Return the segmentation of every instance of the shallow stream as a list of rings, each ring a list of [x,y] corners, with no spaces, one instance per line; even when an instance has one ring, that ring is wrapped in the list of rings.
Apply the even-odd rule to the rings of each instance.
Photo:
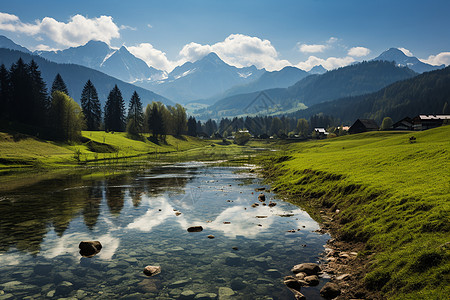
[[[266,203],[275,202],[276,206],[264,206],[258,200],[259,188],[270,188],[246,168],[230,167],[215,167],[193,162],[159,167],[136,173],[101,179],[81,175],[43,181],[35,185],[0,194],[0,299],[57,299],[61,298],[90,299],[191,299],[196,298],[204,299],[294,299],[290,291],[284,286],[282,278],[290,273],[291,266],[304,262],[316,262],[329,236],[313,232],[320,227],[306,212],[291,204],[282,201],[266,190]],[[82,240],[99,240],[104,248],[92,258],[80,257],[78,245]],[[320,286],[301,289],[308,299],[321,299],[318,292],[325,282],[322,278]],[[146,265],[161,266],[161,273],[152,277],[145,276],[142,271]],[[203,226],[202,232],[187,232],[189,226]],[[251,207],[254,202],[260,206]]]

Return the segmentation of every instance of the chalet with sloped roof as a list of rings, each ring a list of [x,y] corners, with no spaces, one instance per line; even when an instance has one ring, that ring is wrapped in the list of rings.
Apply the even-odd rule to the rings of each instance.
[[[362,132],[375,131],[379,130],[379,127],[375,120],[371,119],[357,119],[353,125],[349,128],[348,132],[351,134],[362,133]]]

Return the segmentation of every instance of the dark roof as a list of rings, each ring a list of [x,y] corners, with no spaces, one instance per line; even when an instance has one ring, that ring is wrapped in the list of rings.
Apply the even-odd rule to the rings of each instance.
[[[364,126],[365,128],[370,129],[378,130],[379,126],[377,124],[375,120],[371,119],[358,119]]]

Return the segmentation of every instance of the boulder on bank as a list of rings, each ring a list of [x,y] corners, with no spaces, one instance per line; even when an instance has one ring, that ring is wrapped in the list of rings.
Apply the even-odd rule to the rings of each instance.
[[[161,273],[161,267],[159,266],[149,266],[151,265],[144,267],[144,274],[148,276],[154,276],[160,273]]]
[[[327,299],[332,299],[340,295],[341,291],[338,285],[334,283],[330,282],[327,282],[322,288],[320,291],[320,295]]]
[[[98,241],[81,241],[79,245],[80,252],[78,253],[84,257],[91,257],[99,253],[102,248],[102,246],[100,242]]]
[[[188,228],[187,231],[190,232],[200,232],[204,229],[203,228],[202,226],[192,226]]]
[[[321,273],[321,269],[319,265],[315,263],[303,263],[294,266],[291,271],[294,273],[298,273],[302,272],[306,274],[307,275],[317,275],[320,271]]]

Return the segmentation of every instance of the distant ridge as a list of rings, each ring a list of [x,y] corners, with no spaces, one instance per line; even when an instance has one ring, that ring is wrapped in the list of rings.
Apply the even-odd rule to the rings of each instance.
[[[390,48],[372,60],[379,60],[391,61],[395,62],[398,66],[407,67],[418,73],[421,73],[435,70],[444,68],[446,65],[435,66],[421,62],[420,60],[415,57],[411,57],[406,55],[400,50],[396,48]]]
[[[49,61],[39,56],[30,54],[15,50],[0,48],[0,64],[4,64],[8,68],[20,58],[22,58],[28,64],[33,58],[38,65],[48,89],[50,88],[56,74],[60,73],[64,80],[68,88],[70,96],[79,102],[84,85],[89,78],[96,88],[99,96],[100,101],[104,104],[111,89],[117,84],[126,102],[130,100],[132,94],[135,89],[140,96],[144,105],[153,101],[160,101],[165,104],[170,105],[174,105],[174,103],[166,98],[148,90],[127,83],[98,71],[83,66],[72,64],[60,64]]]

